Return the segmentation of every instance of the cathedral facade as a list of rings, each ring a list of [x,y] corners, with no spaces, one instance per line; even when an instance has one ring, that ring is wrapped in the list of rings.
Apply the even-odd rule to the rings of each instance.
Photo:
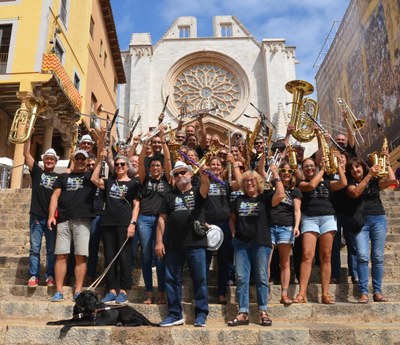
[[[213,37],[197,37],[197,21],[195,17],[179,17],[156,44],[152,44],[150,33],[132,33],[129,50],[121,52],[127,83],[120,86],[119,103],[120,112],[124,117],[126,125],[119,129],[125,136],[140,115],[141,119],[135,133],[145,132],[157,126],[159,114],[165,106],[165,117],[163,121],[173,128],[177,126],[180,113],[185,113],[185,123],[194,123],[199,113],[206,113],[203,119],[208,132],[219,134],[225,140],[228,130],[246,132],[253,130],[260,112],[264,113],[274,126],[272,140],[281,135],[285,135],[291,105],[285,104],[292,101],[292,96],[284,87],[288,81],[295,79],[295,47],[286,46],[284,39],[264,39],[260,43],[235,16],[215,16],[213,20]]]

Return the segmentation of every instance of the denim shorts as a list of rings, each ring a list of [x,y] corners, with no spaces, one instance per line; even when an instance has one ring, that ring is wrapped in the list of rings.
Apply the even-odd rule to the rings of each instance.
[[[293,227],[291,226],[282,226],[274,225],[270,227],[271,231],[271,240],[273,245],[285,244],[289,244],[293,245],[295,237],[294,236]]]
[[[310,217],[303,214],[302,213],[301,230],[301,234],[308,232],[314,232],[322,235],[328,232],[333,231],[337,231],[337,227],[336,216],[332,215],[320,216],[312,216]]]

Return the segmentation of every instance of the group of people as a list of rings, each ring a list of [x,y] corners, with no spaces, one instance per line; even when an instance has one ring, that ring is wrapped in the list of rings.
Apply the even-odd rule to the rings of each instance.
[[[295,128],[289,124],[286,136],[278,138],[272,145],[257,131],[245,139],[241,131],[230,134],[230,146],[218,137],[207,132],[200,116],[198,129],[191,125],[167,132],[162,125],[141,142],[139,137],[132,138],[130,146],[121,141],[114,151],[106,145],[106,129],[98,130],[96,144],[89,135],[84,135],[72,157],[68,172],[59,175],[53,172],[59,158],[51,148],[42,155],[43,168],[39,167],[30,153],[30,140],[24,145],[24,155],[32,177],[32,194],[30,225],[31,250],[28,287],[35,288],[39,283],[41,238],[46,237],[46,285],[57,287],[51,302],[63,301],[63,289],[69,258],[74,257],[75,297],[83,290],[86,274],[88,286],[96,280],[100,238],[103,242],[107,292],[102,303],[128,303],[128,292],[132,287],[132,269],[138,241],[141,249],[141,266],[146,292],[145,304],[167,304],[169,314],[159,325],[165,327],[183,324],[182,298],[183,268],[188,267],[193,281],[195,308],[195,327],[205,327],[209,309],[208,301],[209,271],[214,251],[208,250],[207,231],[195,231],[199,224],[205,228],[218,227],[223,235],[223,241],[216,252],[217,280],[217,303],[226,304],[227,287],[235,281],[238,314],[226,324],[232,326],[249,325],[249,287],[252,281],[256,286],[260,325],[269,327],[272,322],[267,312],[269,279],[281,281],[281,304],[307,303],[307,290],[314,261],[319,258],[321,283],[321,303],[334,304],[335,300],[329,293],[329,285],[340,281],[341,232],[347,244],[349,274],[353,283],[360,286],[359,303],[368,303],[369,260],[372,264],[373,301],[387,302],[382,290],[383,258],[387,227],[385,212],[378,192],[396,183],[387,149],[380,153],[386,163],[384,167],[356,156],[354,135],[349,127],[347,137],[341,134],[336,137],[337,150],[328,156],[324,144],[330,137],[314,127],[320,148],[310,157],[304,157],[304,149],[299,141],[289,146],[289,139]],[[293,250],[294,273],[299,283],[299,291],[295,298],[287,294],[291,278],[290,256]],[[154,295],[152,269],[156,266],[158,294]],[[106,164],[109,170],[108,175],[104,170]],[[360,213],[362,221],[355,219]]]

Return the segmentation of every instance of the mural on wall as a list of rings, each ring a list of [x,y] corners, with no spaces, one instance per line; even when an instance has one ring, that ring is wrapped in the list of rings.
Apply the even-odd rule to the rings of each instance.
[[[336,98],[341,97],[345,99],[355,115],[367,123],[361,132],[366,143],[359,147],[359,154],[363,156],[375,150],[379,150],[383,139],[383,134],[378,128],[377,124],[381,124],[384,129],[384,135],[388,137],[389,142],[394,142],[400,135],[400,1],[384,0],[373,2],[367,2],[363,0],[353,0],[350,4],[334,42],[326,58],[317,75],[317,86],[319,98],[321,118],[325,121],[343,125],[343,119],[339,108],[336,103]]]

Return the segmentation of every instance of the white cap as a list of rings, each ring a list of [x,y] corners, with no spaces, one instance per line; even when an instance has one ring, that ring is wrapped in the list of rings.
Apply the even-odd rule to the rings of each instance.
[[[277,135],[276,141],[283,140],[285,139],[285,136],[278,134]]]
[[[219,249],[222,244],[224,239],[224,235],[222,229],[215,225],[211,225],[208,231],[207,232],[207,243],[208,245],[207,250],[211,251],[215,251]]]
[[[84,150],[77,150],[74,154],[74,159],[77,155],[81,154],[84,155],[86,159],[89,157],[88,153]]]
[[[177,161],[175,164],[174,168],[170,173],[171,176],[173,176],[175,171],[183,168],[190,172],[192,171],[192,167],[189,165],[188,165],[182,161]]]
[[[45,156],[49,156],[53,157],[57,160],[59,160],[60,157],[56,155],[56,153],[54,149],[53,148],[49,148],[51,149],[46,150],[44,154],[41,155],[41,158],[43,161]]]
[[[85,134],[87,135],[83,135],[80,141],[80,143],[85,142],[91,142],[89,143],[94,144],[94,142],[89,134]]]

